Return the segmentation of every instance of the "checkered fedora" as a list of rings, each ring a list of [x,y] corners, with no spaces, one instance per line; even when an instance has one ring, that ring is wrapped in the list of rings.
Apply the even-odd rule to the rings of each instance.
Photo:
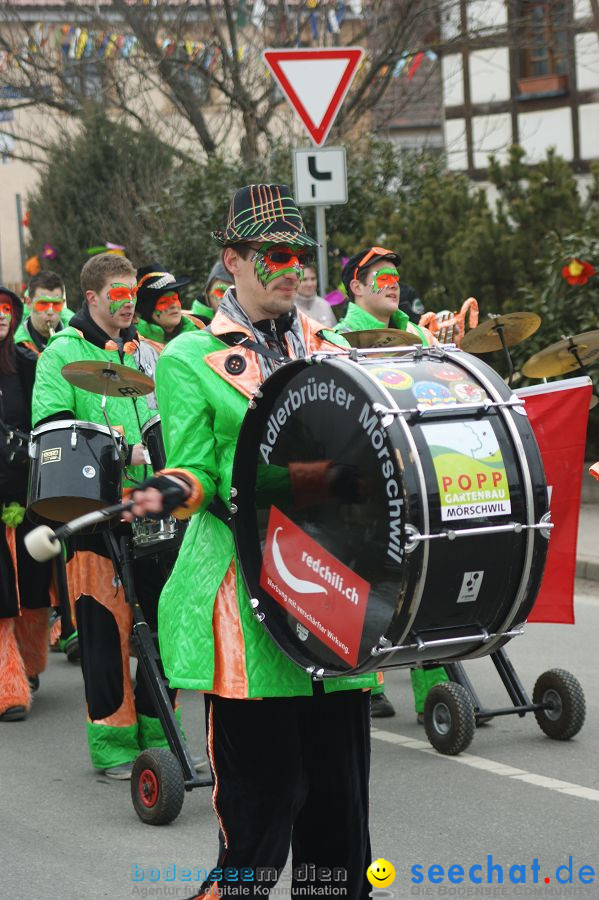
[[[295,246],[319,246],[306,232],[302,218],[288,186],[275,184],[252,184],[244,187],[235,192],[230,205],[227,223],[225,227],[212,233],[213,238],[222,246],[249,241],[291,244]]]

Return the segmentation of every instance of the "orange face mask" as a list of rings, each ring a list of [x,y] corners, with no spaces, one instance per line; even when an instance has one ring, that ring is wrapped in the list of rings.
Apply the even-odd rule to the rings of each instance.
[[[10,303],[0,303],[0,313],[4,318],[11,319],[12,317],[12,307]]]
[[[158,300],[154,308],[154,311],[160,313],[174,307],[181,310],[181,302],[178,293],[174,292],[162,295]]]
[[[65,301],[63,299],[47,298],[41,298],[33,302],[33,309],[38,312],[46,312],[51,308],[54,312],[58,313],[62,310]]]

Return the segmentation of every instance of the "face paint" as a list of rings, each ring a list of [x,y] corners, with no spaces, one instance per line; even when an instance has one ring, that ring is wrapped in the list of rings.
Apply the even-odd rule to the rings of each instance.
[[[398,285],[400,280],[398,270],[394,267],[384,267],[374,273],[370,286],[373,292],[380,293],[386,289]]]
[[[272,281],[286,274],[295,275],[301,279],[303,275],[303,266],[308,264],[311,258],[305,250],[293,249],[285,246],[264,244],[253,256],[256,277],[264,288]]]
[[[33,309],[38,312],[46,312],[51,308],[53,311],[59,313],[63,308],[65,300],[60,298],[50,297],[41,297],[33,302]]]
[[[219,301],[222,299],[226,291],[230,285],[222,282],[217,282],[212,288],[209,293],[212,298]]]
[[[129,304],[135,305],[136,301],[137,287],[132,288],[126,285],[117,283],[112,285],[107,292],[110,303],[110,314],[113,318],[119,312],[124,305]]]
[[[163,295],[157,300],[154,310],[154,312],[158,318],[161,313],[172,308],[179,310],[181,309],[181,303],[178,295],[175,291],[170,293]]]
[[[0,303],[0,316],[5,319],[10,323],[12,316],[12,307],[10,303]]]

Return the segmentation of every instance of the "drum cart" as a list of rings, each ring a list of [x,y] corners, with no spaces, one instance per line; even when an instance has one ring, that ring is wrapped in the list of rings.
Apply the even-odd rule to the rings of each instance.
[[[569,740],[579,732],[585,720],[585,696],[579,681],[568,671],[561,669],[550,669],[541,674],[535,683],[531,701],[503,646],[489,655],[512,703],[506,707],[491,709],[484,706],[462,664],[457,662],[443,664],[450,680],[434,686],[427,695],[424,711],[424,724],[428,740],[438,752],[447,755],[458,755],[470,745],[477,725],[487,723],[496,716],[517,715],[522,718],[532,711],[540,728],[549,737],[555,740]]]
[[[212,779],[198,776],[166,690],[168,682],[159,668],[159,655],[155,640],[135,594],[131,566],[131,553],[128,542],[123,536],[118,544],[113,534],[108,533],[113,564],[121,579],[126,599],[132,609],[133,619],[131,643],[143,676],[151,693],[156,710],[170,747],[170,752],[163,748],[150,748],[142,751],[135,761],[131,778],[131,796],[134,808],[141,821],[150,825],[167,825],[180,814],[186,792],[198,787],[212,786]]]

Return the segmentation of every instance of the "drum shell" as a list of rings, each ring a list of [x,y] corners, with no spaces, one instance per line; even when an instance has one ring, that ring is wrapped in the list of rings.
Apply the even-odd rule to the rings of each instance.
[[[141,433],[142,443],[146,446],[154,472],[160,471],[166,467],[166,455],[162,433],[161,418],[159,414],[151,418],[142,426]]]
[[[67,522],[79,516],[120,502],[122,497],[122,474],[126,443],[124,437],[115,431],[112,437],[107,427],[85,422],[64,420],[46,423],[33,430],[30,445],[30,465],[27,516],[35,522]],[[120,453],[115,448],[115,440]]]
[[[428,416],[390,415],[384,429],[384,440],[378,453],[395,460],[394,478],[401,487],[401,502],[404,512],[394,545],[398,562],[378,553],[381,574],[369,580],[371,591],[357,665],[345,665],[311,633],[297,640],[293,615],[280,615],[261,585],[259,567],[265,536],[254,511],[262,505],[256,471],[247,462],[264,444],[276,398],[305,384],[311,362],[294,363],[277,372],[261,387],[262,398],[246,418],[240,436],[233,474],[239,510],[235,522],[236,541],[247,587],[271,637],[297,664],[329,676],[396,666],[461,659],[490,652],[508,639],[507,633],[525,620],[540,586],[547,543],[539,531],[503,532],[492,530],[472,538],[421,540],[410,554],[407,524],[422,534],[504,525],[513,520],[533,525],[547,512],[547,494],[540,454],[526,416],[500,404],[510,401],[511,392],[489,366],[466,354],[455,354],[448,365],[446,355],[402,354],[402,368],[415,374],[425,365],[445,365],[445,376],[463,377],[462,383],[500,405],[490,410],[485,420],[451,398],[446,408],[430,409]],[[488,432],[504,463],[509,486],[509,514],[446,523],[433,458],[425,429],[448,431],[447,416],[475,424],[459,426],[480,436]],[[415,405],[414,395],[393,393],[370,376],[368,363],[359,367],[347,360],[328,359],[322,364],[349,393],[345,376],[351,371],[356,396],[390,410]],[[293,508],[282,511],[307,534],[316,535],[325,550],[349,569],[360,554],[360,535],[354,535],[355,548],[351,551],[330,537],[335,518],[320,507],[304,513]],[[323,417],[321,446],[312,431],[310,457],[327,456],[332,446],[342,458],[351,459],[341,437],[335,446],[335,431],[343,429],[343,420]],[[482,570],[485,589],[472,601],[465,586]],[[362,524],[366,544],[373,539],[366,519]],[[368,551],[363,552],[360,565],[368,571]],[[387,538],[379,534],[372,553]],[[487,642],[485,634],[498,635]],[[311,430],[306,422],[303,435]]]

